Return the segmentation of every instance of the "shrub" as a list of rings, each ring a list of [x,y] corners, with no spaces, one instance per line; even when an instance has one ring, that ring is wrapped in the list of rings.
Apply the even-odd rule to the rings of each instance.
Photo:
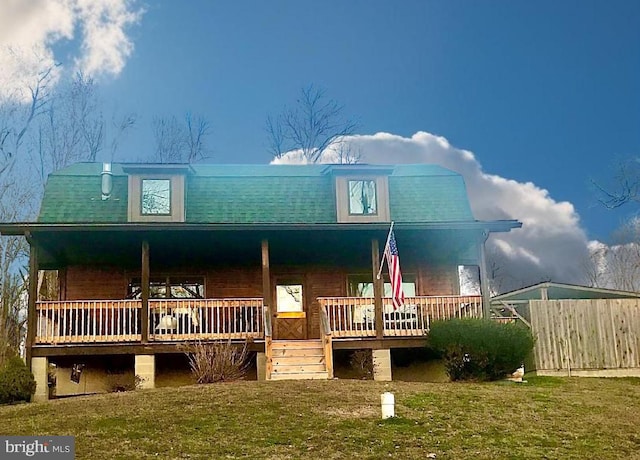
[[[455,319],[434,322],[429,333],[429,346],[441,353],[447,372],[452,381],[463,380],[477,380],[481,381],[501,379],[521,366],[525,358],[533,350],[534,340],[529,329],[522,325],[514,323],[499,323],[492,320],[470,318],[468,319]]]
[[[33,376],[22,359],[17,356],[10,356],[4,363],[0,370],[0,404],[12,403],[19,401],[29,401],[31,397],[34,393],[36,388],[36,383]]]
[[[134,375],[129,373],[107,372],[107,375],[105,387],[107,392],[121,392],[132,391],[140,388],[144,380],[138,375]]]
[[[195,377],[198,383],[213,383],[223,381],[228,381],[239,380],[245,376],[249,365],[247,345],[246,343],[241,347],[235,345],[230,341],[224,342],[203,343],[198,342],[188,347],[188,351],[184,352],[187,356],[191,370]]]
[[[372,354],[371,350],[365,349],[356,350],[351,353],[349,362],[352,368],[357,374],[360,378],[365,379],[371,379],[373,376],[373,363]]]

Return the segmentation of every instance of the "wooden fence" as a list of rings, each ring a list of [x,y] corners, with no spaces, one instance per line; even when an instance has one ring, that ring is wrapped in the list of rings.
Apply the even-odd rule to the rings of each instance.
[[[534,355],[538,375],[589,375],[616,376],[640,374],[640,299],[595,299],[591,300],[530,300],[531,327],[536,340]]]

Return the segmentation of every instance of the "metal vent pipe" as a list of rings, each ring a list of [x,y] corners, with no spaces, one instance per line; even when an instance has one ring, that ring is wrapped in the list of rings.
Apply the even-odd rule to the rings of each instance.
[[[112,179],[112,170],[111,163],[103,163],[103,167],[101,175],[101,184],[102,200],[106,200],[110,197],[112,190],[113,186]]]

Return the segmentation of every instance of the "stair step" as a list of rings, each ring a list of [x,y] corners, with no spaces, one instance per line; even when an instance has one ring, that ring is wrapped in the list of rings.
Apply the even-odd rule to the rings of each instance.
[[[271,374],[271,380],[296,380],[319,379],[328,379],[329,377],[326,366],[323,342],[317,338],[312,340],[274,340],[271,344],[272,369]]]
[[[295,372],[277,373],[275,372],[271,374],[271,380],[306,380],[321,379],[328,380],[328,374],[325,370],[321,372],[303,372],[305,373]]]
[[[279,350],[272,350],[272,356],[274,359],[278,358],[297,357],[303,358],[304,357],[324,357],[324,353],[320,350],[302,349],[298,350],[285,350],[287,351]]]
[[[290,352],[294,352],[300,350],[310,350],[323,351],[323,347],[312,346],[300,347],[279,347],[275,346],[271,348],[274,350],[283,352],[285,351]]]
[[[323,340],[319,339],[306,339],[302,340],[296,339],[276,339],[271,342],[275,345],[280,344],[288,345],[307,344],[311,343],[316,344],[321,344]]]
[[[291,372],[307,374],[308,373],[322,372],[327,370],[324,363],[314,364],[300,364],[292,363],[290,364],[278,364],[273,366],[273,373],[291,373]]]
[[[324,355],[308,356],[290,356],[285,356],[273,357],[272,361],[274,365],[285,364],[289,365],[293,363],[298,364],[323,364],[324,366],[325,359]]]

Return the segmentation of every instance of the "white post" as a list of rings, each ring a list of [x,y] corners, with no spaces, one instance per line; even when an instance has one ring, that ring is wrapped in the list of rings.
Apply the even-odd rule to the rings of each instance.
[[[382,419],[386,419],[390,418],[395,417],[395,402],[394,393],[386,392],[381,395],[381,405]]]

